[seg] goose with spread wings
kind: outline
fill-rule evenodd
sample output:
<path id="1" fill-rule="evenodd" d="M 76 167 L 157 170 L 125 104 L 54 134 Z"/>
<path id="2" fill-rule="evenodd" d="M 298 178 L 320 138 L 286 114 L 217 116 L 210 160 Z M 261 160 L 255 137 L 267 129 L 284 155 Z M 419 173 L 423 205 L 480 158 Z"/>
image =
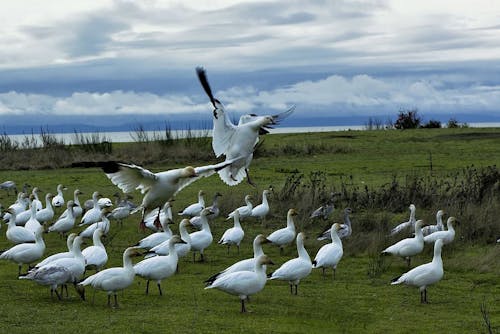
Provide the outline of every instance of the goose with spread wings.
<path id="1" fill-rule="evenodd" d="M 144 216 L 153 209 L 160 208 L 174 196 L 187 186 L 200 178 L 209 176 L 232 163 L 233 160 L 226 161 L 218 164 L 198 167 L 189 166 L 155 173 L 137 165 L 121 163 L 112 161 L 103 163 L 102 168 L 108 178 L 126 194 L 135 190 L 140 190 L 142 194 L 145 194 L 140 205 L 130 213 L 142 211 L 142 215 L 141 226 L 144 226 Z"/>
<path id="2" fill-rule="evenodd" d="M 253 158 L 253 153 L 256 146 L 259 141 L 259 135 L 267 134 L 272 127 L 294 112 L 295 105 L 286 111 L 275 115 L 268 115 L 260 116 L 253 114 L 242 115 L 238 124 L 234 125 L 226 113 L 223 104 L 213 96 L 212 91 L 207 78 L 205 69 L 197 66 L 196 71 L 201 84 L 214 107 L 213 120 L 212 147 L 217 158 L 223 154 L 227 161 L 234 160 L 231 164 L 226 167 L 219 170 L 218 173 L 222 181 L 231 186 L 239 184 L 246 177 L 249 184 L 253 184 L 249 176 L 249 167 Z"/>

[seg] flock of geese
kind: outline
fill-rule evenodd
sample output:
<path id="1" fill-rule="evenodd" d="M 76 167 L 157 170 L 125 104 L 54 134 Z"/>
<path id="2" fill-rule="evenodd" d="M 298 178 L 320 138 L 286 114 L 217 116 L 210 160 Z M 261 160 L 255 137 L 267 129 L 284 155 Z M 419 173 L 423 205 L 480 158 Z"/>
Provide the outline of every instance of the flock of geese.
<path id="1" fill-rule="evenodd" d="M 113 295 L 114 307 L 118 306 L 117 293 L 131 286 L 136 275 L 146 279 L 146 294 L 148 294 L 150 280 L 156 282 L 159 294 L 163 295 L 160 283 L 178 272 L 178 259 L 192 253 L 194 262 L 197 252 L 204 261 L 204 252 L 214 241 L 209 224 L 220 215 L 218 201 L 221 194 L 216 193 L 210 206 L 206 205 L 202 189 L 198 194 L 198 201 L 178 212 L 181 219 L 178 228 L 179 234 L 174 234 L 169 226 L 173 223 L 172 202 L 180 191 L 202 177 L 208 177 L 216 173 L 227 186 L 237 185 L 245 179 L 251 184 L 249 169 L 259 137 L 294 111 L 294 107 L 278 115 L 243 115 L 235 125 L 226 113 L 221 102 L 214 98 L 204 68 L 196 68 L 198 77 L 213 107 L 213 134 L 212 147 L 216 157 L 225 156 L 225 161 L 212 165 L 195 167 L 191 166 L 155 173 L 136 165 L 110 161 L 101 164 L 102 169 L 110 181 L 126 194 L 139 190 L 143 196 L 140 204 L 136 205 L 118 194 L 115 202 L 94 192 L 91 200 L 81 203 L 79 199 L 81 192 L 75 188 L 72 199 L 65 201 L 63 184 L 56 187 L 57 195 L 45 194 L 45 206 L 39 198 L 40 190 L 34 186 L 30 194 L 26 188 L 18 193 L 17 200 L 4 211 L 3 218 L 7 223 L 6 238 L 15 245 L 2 252 L 0 258 L 18 264 L 18 277 L 51 287 L 50 292 L 61 299 L 68 284 L 73 283 L 81 298 L 85 299 L 85 286 L 107 292 L 109 306 Z M 344 222 L 333 224 L 318 236 L 318 240 L 327 240 L 312 260 L 304 245 L 305 233 L 297 231 L 294 220 L 298 212 L 292 208 L 287 211 L 286 226 L 271 233 L 256 235 L 253 242 L 254 257 L 235 263 L 205 280 L 205 289 L 218 289 L 239 297 L 241 302 L 241 312 L 246 312 L 245 301 L 264 288 L 268 280 L 280 280 L 288 282 L 291 294 L 298 294 L 298 284 L 311 273 L 312 269 L 321 268 L 324 276 L 326 269 L 331 268 L 334 280 L 337 266 L 343 255 L 342 239 L 351 236 L 352 228 L 349 216 L 352 212 L 350 208 L 344 209 Z M 409 267 L 411 258 L 423 251 L 425 243 L 434 243 L 434 256 L 431 262 L 414 268 L 393 280 L 391 284 L 405 284 L 418 287 L 421 292 L 421 303 L 427 302 L 427 287 L 443 278 L 442 246 L 453 241 L 455 233 L 453 226 L 457 221 L 453 216 L 448 218 L 445 231 L 442 220 L 444 212 L 438 210 L 436 226 L 423 226 L 423 220 L 415 220 L 415 205 L 410 207 L 410 219 L 391 230 L 392 235 L 413 229 L 414 236 L 400 241 L 382 251 L 406 259 Z M 123 266 L 104 269 L 109 257 L 101 238 L 109 233 L 111 219 L 120 223 L 130 215 L 137 212 L 141 213 L 140 228 L 151 230 L 151 234 L 123 251 Z M 261 204 L 253 207 L 251 195 L 245 196 L 245 205 L 235 209 L 226 216 L 225 220 L 233 220 L 234 225 L 223 233 L 218 242 L 228 248 L 235 246 L 238 250 L 245 234 L 241 222 L 246 219 L 265 220 L 270 210 L 268 198 L 273 189 L 264 189 Z M 263 251 L 263 244 L 271 244 L 282 249 L 295 242 L 298 256 L 284 263 L 272 273 L 266 274 L 267 266 L 275 263 Z M 44 232 L 58 234 L 66 238 L 68 250 L 42 259 L 45 253 Z M 333 200 L 311 214 L 311 218 L 320 217 L 328 220 L 333 210 Z M 14 182 L 8 181 L 0 185 L 6 191 L 18 191 Z M 94 244 L 82 249 L 84 238 L 92 238 Z M 22 275 L 22 265 L 33 265 L 27 273 Z M 83 278 L 89 269 L 97 270 L 95 274 Z M 134 264 L 132 257 L 145 256 L 142 260 Z M 74 231 L 79 227 L 84 229 L 77 235 Z M 55 210 L 63 211 L 56 219 Z"/>

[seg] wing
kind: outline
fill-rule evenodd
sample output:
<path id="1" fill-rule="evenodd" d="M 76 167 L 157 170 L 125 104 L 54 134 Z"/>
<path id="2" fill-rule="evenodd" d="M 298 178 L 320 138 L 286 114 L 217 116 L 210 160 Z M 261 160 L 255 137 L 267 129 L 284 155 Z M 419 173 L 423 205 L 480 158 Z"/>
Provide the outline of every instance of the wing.
<path id="1" fill-rule="evenodd" d="M 150 189 L 157 179 L 156 175 L 150 171 L 139 166 L 135 165 L 113 162 L 103 163 L 102 168 L 106 175 L 111 181 L 114 184 L 125 193 L 131 192 L 136 189 L 139 189 L 143 194 Z"/>

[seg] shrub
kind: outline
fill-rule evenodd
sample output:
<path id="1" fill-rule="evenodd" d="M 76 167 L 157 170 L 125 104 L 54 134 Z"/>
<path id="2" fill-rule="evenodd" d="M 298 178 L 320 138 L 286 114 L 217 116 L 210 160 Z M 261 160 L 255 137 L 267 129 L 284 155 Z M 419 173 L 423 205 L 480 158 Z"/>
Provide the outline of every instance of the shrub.
<path id="1" fill-rule="evenodd" d="M 422 126 L 422 128 L 441 128 L 442 126 L 440 121 L 436 120 L 431 120 Z"/>
<path id="2" fill-rule="evenodd" d="M 419 127 L 421 123 L 421 117 L 417 115 L 419 114 L 417 109 L 414 109 L 410 110 L 400 110 L 398 116 L 398 117 L 394 124 L 394 128 L 399 129 L 414 129 Z"/>

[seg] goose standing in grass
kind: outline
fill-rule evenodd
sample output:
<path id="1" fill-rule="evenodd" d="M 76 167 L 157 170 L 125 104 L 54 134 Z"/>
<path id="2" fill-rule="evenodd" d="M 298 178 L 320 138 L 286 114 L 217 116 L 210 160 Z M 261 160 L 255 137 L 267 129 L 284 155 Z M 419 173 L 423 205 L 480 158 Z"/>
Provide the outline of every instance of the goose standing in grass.
<path id="1" fill-rule="evenodd" d="M 113 162 L 105 162 L 102 167 L 106 175 L 111 181 L 114 184 L 125 193 L 131 192 L 137 189 L 143 194 L 145 194 L 140 205 L 131 212 L 142 211 L 142 217 L 140 226 L 144 227 L 144 219 L 145 215 L 155 208 L 159 208 L 187 186 L 202 177 L 207 177 L 231 163 L 231 160 L 218 164 L 199 167 L 195 168 L 191 166 L 155 173 L 136 165 Z"/>
<path id="2" fill-rule="evenodd" d="M 313 264 L 313 268 L 322 268 L 323 277 L 325 277 L 325 272 L 326 268 L 332 268 L 332 276 L 334 280 L 335 278 L 336 268 L 343 255 L 343 249 L 342 242 L 338 235 L 338 231 L 342 231 L 342 225 L 336 223 L 331 226 L 330 231 L 330 238 L 332 242 L 324 245 L 319 249 L 312 264 Z"/>
<path id="3" fill-rule="evenodd" d="M 260 234 L 254 238 L 253 244 L 253 248 L 254 256 L 251 258 L 242 260 L 235 263 L 229 267 L 220 272 L 216 273 L 206 280 L 205 279 L 204 283 L 211 284 L 219 277 L 235 272 L 240 271 L 250 271 L 254 270 L 255 266 L 257 260 L 260 256 L 265 255 L 263 250 L 262 245 L 269 242 L 264 235 Z"/>
<path id="4" fill-rule="evenodd" d="M 308 253 L 304 247 L 305 234 L 302 232 L 297 235 L 296 241 L 298 254 L 298 257 L 293 259 L 289 260 L 282 265 L 274 272 L 269 275 L 269 279 L 274 280 L 281 280 L 288 281 L 290 286 L 290 291 L 293 295 L 293 287 L 295 287 L 295 296 L 298 292 L 298 286 L 301 280 L 306 277 L 311 273 L 312 269 L 312 263 Z"/>
<path id="5" fill-rule="evenodd" d="M 406 259 L 408 267 L 410 266 L 411 257 L 416 255 L 423 251 L 424 245 L 424 238 L 422 234 L 422 230 L 423 220 L 418 220 L 415 224 L 415 236 L 412 238 L 407 238 L 400 241 L 388 247 L 382 251 L 382 254 L 390 254 L 402 257 Z"/>
<path id="6" fill-rule="evenodd" d="M 153 231 L 158 232 L 162 227 L 162 225 L 167 224 L 173 223 L 172 204 L 173 200 L 169 200 L 171 201 L 166 202 L 163 207 L 158 214 L 158 208 L 151 211 L 144 219 L 144 223 L 145 227 Z"/>
<path id="7" fill-rule="evenodd" d="M 123 254 L 123 267 L 114 267 L 106 269 L 88 277 L 79 284 L 80 286 L 84 287 L 90 284 L 94 289 L 107 291 L 108 297 L 108 306 L 111 306 L 111 295 L 114 294 L 114 307 L 118 307 L 117 296 L 117 292 L 125 289 L 133 283 L 135 274 L 131 257 L 140 256 L 141 254 L 136 247 L 128 247 Z M 84 295 L 84 289 L 81 294 Z"/>
<path id="8" fill-rule="evenodd" d="M 270 242 L 280 248 L 280 254 L 284 253 L 283 252 L 283 247 L 291 243 L 295 239 L 296 235 L 296 231 L 294 221 L 294 217 L 298 215 L 297 211 L 294 209 L 289 209 L 287 213 L 287 226 L 284 228 L 275 231 L 266 237 Z"/>
<path id="9" fill-rule="evenodd" d="M 267 280 L 266 277 L 266 269 L 267 265 L 272 265 L 274 264 L 270 258 L 265 255 L 260 255 L 254 263 L 254 267 L 253 270 L 238 271 L 226 274 L 217 278 L 206 286 L 205 289 L 210 289 L 215 288 L 221 290 L 230 294 L 239 296 L 241 303 L 241 311 L 242 313 L 246 312 L 245 301 L 251 296 L 261 291 L 265 286 Z"/>
<path id="10" fill-rule="evenodd" d="M 222 236 L 218 243 L 223 245 L 227 245 L 227 252 L 229 255 L 229 249 L 231 245 L 236 245 L 238 250 L 238 255 L 240 251 L 240 244 L 244 237 L 244 231 L 241 226 L 239 218 L 239 213 L 240 212 L 236 211 L 233 216 L 234 222 L 234 226 L 226 230 Z"/>
<path id="11" fill-rule="evenodd" d="M 352 209 L 350 208 L 345 208 L 344 210 L 344 214 L 343 219 L 344 223 L 340 225 L 341 229 L 337 231 L 337 233 L 338 237 L 342 239 L 345 238 L 349 237 L 352 233 L 352 224 L 350 218 L 350 214 L 352 213 Z M 317 240 L 321 241 L 322 240 L 331 240 L 331 227 L 330 225 L 327 229 L 318 236 Z"/>
<path id="12" fill-rule="evenodd" d="M 271 190 L 269 189 L 264 189 L 262 195 L 262 203 L 254 207 L 251 212 L 250 216 L 258 219 L 262 221 L 263 221 L 268 214 L 270 210 L 270 209 L 267 197 L 270 194 Z"/>
<path id="13" fill-rule="evenodd" d="M 77 235 L 76 233 L 72 233 L 68 235 L 67 240 L 67 248 L 69 250 L 65 252 L 61 252 L 53 254 L 47 257 L 43 260 L 35 265 L 35 269 L 43 266 L 55 260 L 62 258 L 71 257 L 73 256 L 72 252 L 73 242 Z"/>
<path id="14" fill-rule="evenodd" d="M 187 207 L 183 210 L 178 213 L 179 215 L 184 216 L 194 217 L 195 216 L 199 216 L 200 213 L 205 207 L 204 193 L 203 190 L 199 190 L 198 195 L 198 202 L 192 204 Z"/>
<path id="15" fill-rule="evenodd" d="M 26 243 L 18 244 L 5 251 L 1 253 L 0 258 L 1 259 L 9 260 L 18 264 L 18 276 L 22 275 L 21 274 L 22 265 L 25 264 L 30 265 L 34 262 L 38 260 L 42 257 L 45 250 L 45 244 L 43 239 L 41 230 L 37 230 L 35 233 L 35 243 Z"/>
<path id="16" fill-rule="evenodd" d="M 10 214 L 7 227 L 6 236 L 8 240 L 15 244 L 19 244 L 29 242 L 35 242 L 35 234 L 31 231 L 21 226 L 17 226 L 15 222 L 16 218 L 16 214 L 14 210 L 9 208 L 5 211 Z"/>
<path id="17" fill-rule="evenodd" d="M 76 288 L 76 284 L 81 278 L 85 271 L 85 260 L 81 251 L 81 246 L 83 242 L 83 238 L 80 236 L 76 236 L 73 241 L 71 252 L 71 256 L 56 259 L 44 265 L 33 269 L 24 277 L 28 279 L 33 277 L 36 282 L 41 281 L 40 283 L 46 285 L 53 285 L 49 284 L 54 274 L 57 276 L 57 284 L 73 283 Z M 61 282 L 62 278 L 66 276 L 67 280 Z M 69 271 L 69 275 L 67 275 L 67 271 Z M 47 268 L 53 268 L 50 270 Z"/>
<path id="18" fill-rule="evenodd" d="M 101 217 L 100 221 L 97 222 L 92 224 L 80 233 L 81 236 L 85 238 L 92 238 L 93 236 L 94 231 L 98 228 L 99 228 L 103 231 L 104 235 L 108 235 L 110 228 L 110 222 L 107 216 L 110 212 L 110 208 L 106 207 L 102 209 L 101 210 Z"/>
<path id="19" fill-rule="evenodd" d="M 73 200 L 69 200 L 66 205 L 67 205 L 67 213 L 65 217 L 59 219 L 52 225 L 48 228 L 48 232 L 56 232 L 63 236 L 72 229 L 75 225 L 75 219 L 73 211 L 73 209 L 76 205 L 74 204 Z"/>
<path id="20" fill-rule="evenodd" d="M 33 200 L 30 204 L 30 217 L 26 223 L 25 223 L 24 227 L 34 233 L 37 231 L 43 232 L 43 227 L 40 223 L 36 218 L 37 211 L 36 206 L 35 200 Z"/>
<path id="21" fill-rule="evenodd" d="M 101 219 L 101 208 L 98 203 L 100 195 L 99 192 L 95 191 L 92 195 L 92 208 L 85 212 L 83 216 L 79 225 L 80 226 L 86 225 L 90 225 L 97 222 Z"/>
<path id="22" fill-rule="evenodd" d="M 94 268 L 97 272 L 101 270 L 108 261 L 108 256 L 104 245 L 101 240 L 101 238 L 104 234 L 101 228 L 97 228 L 93 234 L 93 245 L 89 246 L 82 250 L 82 253 L 85 259 L 86 268 Z"/>
<path id="23" fill-rule="evenodd" d="M 213 238 L 207 217 L 211 212 L 209 208 L 204 208 L 200 214 L 201 222 L 202 227 L 200 231 L 195 231 L 190 234 L 191 244 L 191 249 L 193 252 L 193 263 L 195 260 L 196 251 L 200 253 L 200 261 L 204 262 L 204 250 L 212 244 Z"/>
<path id="24" fill-rule="evenodd" d="M 230 213 L 228 215 L 226 219 L 227 220 L 232 219 L 236 211 L 239 213 L 240 220 L 242 220 L 245 218 L 250 216 L 253 208 L 253 204 L 251 203 L 251 199 L 254 198 L 250 195 L 246 195 L 244 199 L 246 205 L 237 208 Z"/>
<path id="25" fill-rule="evenodd" d="M 330 197 L 326 203 L 314 210 L 311 214 L 309 218 L 312 219 L 320 218 L 324 220 L 327 220 L 333 212 L 335 207 L 334 206 L 334 200 L 337 193 L 331 192 Z"/>
<path id="26" fill-rule="evenodd" d="M 14 210 L 17 216 L 18 215 L 27 209 L 29 202 L 28 196 L 23 192 L 19 192 L 17 195 L 17 200 L 11 205 L 7 208 Z"/>
<path id="27" fill-rule="evenodd" d="M 443 222 L 442 220 L 445 213 L 443 210 L 439 210 L 436 214 L 436 225 L 429 225 L 422 228 L 422 232 L 424 236 L 425 237 L 435 232 L 439 231 L 443 231 L 444 227 Z"/>
<path id="28" fill-rule="evenodd" d="M 38 195 L 41 191 L 38 187 L 34 187 L 32 190 L 33 200 L 32 198 L 32 203 L 34 202 L 36 209 L 37 212 L 43 208 L 43 205 L 41 201 L 40 200 Z"/>
<path id="29" fill-rule="evenodd" d="M 73 201 L 74 205 L 72 209 L 75 219 L 81 217 L 83 212 L 83 209 L 79 200 L 79 195 L 83 194 L 79 189 L 75 189 L 73 197 Z M 67 216 L 68 212 L 67 208 L 59 217 L 58 219 L 61 219 Z"/>
<path id="30" fill-rule="evenodd" d="M 205 71 L 202 67 L 197 67 L 196 71 L 201 84 L 214 107 L 213 116 L 212 147 L 216 157 L 225 156 L 227 162 L 232 161 L 228 166 L 218 171 L 219 176 L 223 182 L 230 186 L 238 185 L 246 177 L 249 184 L 253 184 L 249 176 L 249 167 L 253 158 L 253 154 L 255 147 L 259 141 L 259 135 L 269 133 L 268 129 L 277 124 L 282 120 L 293 113 L 295 106 L 282 113 L 274 115 L 259 116 L 255 115 L 243 115 L 238 125 L 233 124 L 220 101 L 214 98 Z"/>
<path id="31" fill-rule="evenodd" d="M 415 219 L 416 213 L 416 208 L 414 204 L 410 204 L 409 206 L 410 214 L 409 220 L 398 225 L 392 229 L 390 235 L 395 235 L 406 229 L 410 229 L 414 227 L 416 222 L 416 217 Z"/>
<path id="32" fill-rule="evenodd" d="M 442 239 L 437 239 L 434 244 L 434 253 L 432 262 L 421 265 L 416 267 L 404 274 L 392 280 L 390 284 L 404 284 L 419 287 L 421 298 L 421 303 L 427 303 L 427 287 L 440 281 L 444 275 L 443 264 L 441 256 L 442 247 L 444 243 Z"/>
<path id="33" fill-rule="evenodd" d="M 456 222 L 457 222 L 455 217 L 449 217 L 447 220 L 447 230 L 445 231 L 438 231 L 424 237 L 424 242 L 427 243 L 434 243 L 437 239 L 442 239 L 444 245 L 451 243 L 454 239 L 455 235 L 455 230 L 453 226 Z"/>
<path id="34" fill-rule="evenodd" d="M 136 244 L 137 247 L 149 250 L 150 249 L 156 246 L 169 239 L 173 234 L 171 230 L 169 225 L 174 223 L 172 220 L 165 219 L 160 221 L 161 225 L 161 230 L 157 232 L 153 233 L 142 239 Z"/>
<path id="35" fill-rule="evenodd" d="M 46 285 L 50 286 L 50 290 L 51 298 L 53 298 L 53 294 L 55 293 L 58 299 L 62 301 L 62 297 L 57 290 L 57 287 L 65 285 L 66 283 L 74 280 L 72 273 L 68 268 L 60 266 L 46 266 L 36 270 L 33 270 L 24 275 L 19 276 L 19 279 L 24 279 L 31 280 L 41 285 Z"/>
<path id="36" fill-rule="evenodd" d="M 162 255 L 148 258 L 134 265 L 134 270 L 137 275 L 146 279 L 147 280 L 146 289 L 146 294 L 149 294 L 149 284 L 150 280 L 155 280 L 157 283 L 159 294 L 162 296 L 161 281 L 173 275 L 176 271 L 178 263 L 178 256 L 175 245 L 184 243 L 180 236 L 174 235 L 168 240 L 169 254 L 164 256 Z"/>
<path id="37" fill-rule="evenodd" d="M 6 191 L 8 196 L 10 195 L 9 193 L 10 191 L 14 191 L 17 196 L 18 192 L 17 187 L 14 181 L 9 181 L 11 180 L 0 183 L 0 189 Z"/>
<path id="38" fill-rule="evenodd" d="M 27 222 L 31 217 L 32 213 L 31 212 L 31 207 L 34 200 L 34 196 L 30 194 L 28 198 L 23 198 L 21 203 L 13 205 L 12 205 L 8 208 L 12 208 L 15 209 L 16 213 L 16 225 L 25 226 Z M 27 209 L 19 210 L 18 209 L 22 207 Z M 35 209 L 36 210 L 36 205 L 34 205 Z M 36 216 L 36 212 L 35 213 L 35 218 Z"/>
<path id="39" fill-rule="evenodd" d="M 65 203 L 65 201 L 63 191 L 67 190 L 68 189 L 61 184 L 58 184 L 57 189 L 57 195 L 54 196 L 52 200 L 52 205 L 57 208 L 60 207 L 62 207 Z"/>
<path id="40" fill-rule="evenodd" d="M 176 243 L 175 246 L 176 251 L 179 258 L 183 257 L 187 255 L 191 249 L 191 239 L 187 229 L 187 227 L 191 225 L 188 219 L 183 219 L 179 224 L 179 228 L 180 236 L 184 243 Z M 146 258 L 158 255 L 169 255 L 169 239 L 150 249 L 146 257 Z"/>
<path id="41" fill-rule="evenodd" d="M 127 205 L 123 206 L 119 206 L 113 209 L 109 215 L 108 218 L 112 220 L 116 220 L 119 225 L 122 226 L 123 224 L 123 220 L 127 218 L 130 214 L 131 210 L 131 208 Z"/>
<path id="42" fill-rule="evenodd" d="M 52 206 L 51 201 L 54 197 L 51 193 L 47 193 L 45 197 L 45 208 L 36 212 L 36 218 L 39 222 L 39 223 L 43 225 L 49 222 L 53 219 L 54 215 L 54 210 Z"/>
<path id="43" fill-rule="evenodd" d="M 214 196 L 213 201 L 210 207 L 211 212 L 208 216 L 207 214 L 207 220 L 212 221 L 219 216 L 220 212 L 219 204 L 218 202 L 218 198 L 223 196 L 218 192 L 216 192 Z M 192 226 L 196 227 L 197 228 L 201 228 L 201 224 L 199 215 L 194 217 L 193 217 L 189 220 Z"/>

